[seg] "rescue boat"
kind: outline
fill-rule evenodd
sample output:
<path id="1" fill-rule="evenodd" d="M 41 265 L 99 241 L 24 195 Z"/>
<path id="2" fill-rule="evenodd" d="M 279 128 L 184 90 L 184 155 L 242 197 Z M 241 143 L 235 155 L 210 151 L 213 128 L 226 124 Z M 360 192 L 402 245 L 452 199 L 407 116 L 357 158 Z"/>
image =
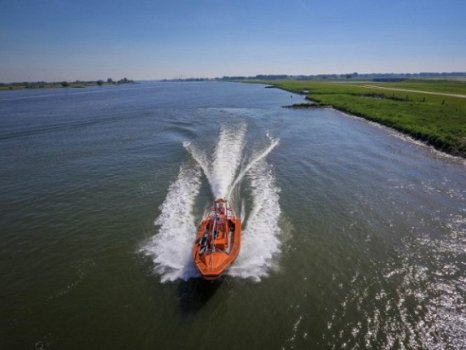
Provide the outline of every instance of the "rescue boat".
<path id="1" fill-rule="evenodd" d="M 240 250 L 241 230 L 241 220 L 235 214 L 228 201 L 222 199 L 218 199 L 214 201 L 211 209 L 204 219 L 200 223 L 193 249 L 193 256 L 194 262 L 203 278 L 209 280 L 218 279 L 233 262 L 236 258 Z"/>

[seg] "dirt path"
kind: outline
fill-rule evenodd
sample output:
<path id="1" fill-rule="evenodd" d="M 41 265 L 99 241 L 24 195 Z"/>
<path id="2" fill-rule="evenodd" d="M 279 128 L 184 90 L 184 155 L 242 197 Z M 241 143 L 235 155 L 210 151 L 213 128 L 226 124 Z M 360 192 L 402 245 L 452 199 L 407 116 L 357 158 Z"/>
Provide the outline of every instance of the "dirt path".
<path id="1" fill-rule="evenodd" d="M 401 91 L 408 92 L 421 93 L 433 95 L 444 96 L 455 97 L 462 98 L 466 98 L 466 95 L 458 94 L 443 93 L 437 92 L 432 92 L 420 90 L 407 89 L 399 88 L 394 88 L 384 87 L 373 85 L 359 85 L 359 86 L 367 88 L 375 88 L 387 90 Z"/>

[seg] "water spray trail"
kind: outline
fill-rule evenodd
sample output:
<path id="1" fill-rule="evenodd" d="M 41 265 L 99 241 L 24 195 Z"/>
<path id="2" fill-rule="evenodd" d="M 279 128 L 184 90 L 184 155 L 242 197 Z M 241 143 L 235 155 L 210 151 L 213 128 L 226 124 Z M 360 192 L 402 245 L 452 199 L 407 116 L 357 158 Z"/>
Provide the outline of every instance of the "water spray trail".
<path id="1" fill-rule="evenodd" d="M 246 125 L 242 124 L 238 127 L 229 129 L 225 126 L 221 127 L 215 151 L 210 157 L 194 143 L 187 142 L 183 145 L 197 163 L 194 169 L 182 164 L 177 178 L 169 187 L 167 195 L 161 207 L 161 213 L 154 223 L 160 227 L 158 234 L 141 250 L 153 258 L 155 270 L 161 277 L 162 282 L 178 279 L 188 279 L 199 275 L 192 261 L 192 247 L 195 237 L 196 228 L 192 210 L 201 186 L 201 175 L 203 171 L 210 185 L 212 193 L 215 198 L 231 196 L 231 192 L 246 176 L 250 181 L 252 197 L 252 212 L 248 214 L 247 226 L 243 230 L 240 254 L 226 274 L 258 280 L 267 274 L 280 247 L 278 222 L 281 211 L 279 204 L 279 189 L 276 185 L 271 167 L 266 161 L 266 156 L 277 146 L 279 141 L 269 137 L 271 143 L 264 150 L 252 153 L 251 162 L 244 158 Z M 244 198 L 241 203 L 241 221 L 246 218 L 246 204 Z M 247 164 L 238 174 L 238 169 L 242 160 Z"/>
<path id="2" fill-rule="evenodd" d="M 235 187 L 255 164 L 259 161 L 265 157 L 279 144 L 279 140 L 273 140 L 272 138 L 272 141 L 269 147 L 267 147 L 264 151 L 259 154 L 240 172 L 235 180 L 231 186 L 227 195 L 228 198 L 230 196 L 232 191 Z"/>
<path id="3" fill-rule="evenodd" d="M 193 265 L 191 253 L 193 238 L 196 228 L 192 211 L 193 206 L 200 189 L 200 180 L 201 172 L 198 167 L 191 169 L 182 164 L 177 178 L 169 187 L 167 195 L 160 208 L 161 212 L 154 225 L 160 226 L 158 234 L 153 237 L 142 249 L 142 252 L 152 257 L 155 265 L 154 271 L 160 275 L 162 282 L 168 281 L 172 281 L 179 278 L 188 279 L 197 275 L 197 271 Z"/>
<path id="4" fill-rule="evenodd" d="M 184 146 L 201 167 L 210 184 L 212 193 L 215 198 L 222 198 L 227 196 L 229 187 L 235 176 L 241 160 L 244 146 L 244 138 L 246 131 L 246 124 L 241 124 L 239 128 L 229 129 L 225 126 L 221 127 L 219 138 L 212 160 L 202 151 L 193 144 L 189 142 L 184 143 Z"/>
<path id="5" fill-rule="evenodd" d="M 267 275 L 269 270 L 273 265 L 273 259 L 280 250 L 281 243 L 279 239 L 280 229 L 278 223 L 281 212 L 279 201 L 279 194 L 280 190 L 276 184 L 270 165 L 265 162 L 262 156 L 262 161 L 256 161 L 254 166 L 251 167 L 248 176 L 251 180 L 251 184 L 253 199 L 253 209 L 249 216 L 246 228 L 243 229 L 241 248 L 239 255 L 235 262 L 228 271 L 227 274 L 235 277 L 248 278 L 258 281 L 263 277 Z"/>
<path id="6" fill-rule="evenodd" d="M 213 174 L 212 191 L 215 198 L 222 198 L 227 196 L 228 188 L 233 180 L 241 160 L 244 146 L 244 138 L 246 130 L 246 126 L 242 124 L 239 129 L 228 130 L 226 127 L 222 127 L 213 162 Z"/>
<path id="7" fill-rule="evenodd" d="M 210 162 L 206 155 L 194 145 L 190 142 L 184 142 L 183 144 L 184 148 L 188 151 L 201 168 L 207 178 L 209 183 L 212 183 L 213 180 L 212 177 L 210 166 L 209 167 Z"/>

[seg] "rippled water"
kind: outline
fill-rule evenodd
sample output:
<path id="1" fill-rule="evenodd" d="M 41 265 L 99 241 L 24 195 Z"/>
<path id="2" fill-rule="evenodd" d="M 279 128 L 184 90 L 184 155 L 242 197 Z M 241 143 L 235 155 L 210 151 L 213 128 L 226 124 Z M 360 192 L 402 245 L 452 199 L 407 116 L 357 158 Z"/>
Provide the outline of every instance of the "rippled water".
<path id="1" fill-rule="evenodd" d="M 280 108 L 303 98 L 256 84 L 205 83 L 147 83 L 121 87 L 2 92 L 0 96 L 1 225 L 0 238 L 0 347 L 41 349 L 86 348 L 154 349 L 241 348 L 300 349 L 307 348 L 400 348 L 455 349 L 464 347 L 466 337 L 466 163 L 461 159 L 446 156 L 388 129 L 329 109 L 306 111 Z M 200 280 L 191 261 L 191 247 L 197 225 L 213 197 L 228 196 L 244 222 L 240 256 L 221 282 L 207 283 Z"/>

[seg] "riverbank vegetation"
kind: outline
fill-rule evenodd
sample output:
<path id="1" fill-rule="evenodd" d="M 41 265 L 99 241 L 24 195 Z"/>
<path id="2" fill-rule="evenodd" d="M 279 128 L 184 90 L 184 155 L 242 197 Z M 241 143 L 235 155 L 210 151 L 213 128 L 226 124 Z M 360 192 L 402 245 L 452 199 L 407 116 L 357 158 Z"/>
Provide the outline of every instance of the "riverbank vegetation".
<path id="1" fill-rule="evenodd" d="M 91 86 L 119 85 L 121 84 L 134 83 L 134 81 L 129 79 L 125 78 L 115 81 L 109 77 L 107 80 L 85 81 L 81 81 L 77 80 L 73 82 L 68 81 L 56 82 L 47 82 L 43 81 L 33 82 L 24 82 L 4 83 L 0 83 L 0 90 L 8 90 L 29 89 L 52 88 L 83 88 Z"/>
<path id="2" fill-rule="evenodd" d="M 466 157 L 466 82 L 429 80 L 405 80 L 407 81 L 377 83 L 372 81 L 345 83 L 341 82 L 291 81 L 267 81 L 270 85 L 289 91 L 306 95 L 307 99 L 322 105 L 331 106 L 336 109 L 388 126 L 425 142 L 440 150 L 459 156 Z M 451 94 L 464 95 L 465 98 L 458 96 L 447 96 L 442 94 Z"/>

